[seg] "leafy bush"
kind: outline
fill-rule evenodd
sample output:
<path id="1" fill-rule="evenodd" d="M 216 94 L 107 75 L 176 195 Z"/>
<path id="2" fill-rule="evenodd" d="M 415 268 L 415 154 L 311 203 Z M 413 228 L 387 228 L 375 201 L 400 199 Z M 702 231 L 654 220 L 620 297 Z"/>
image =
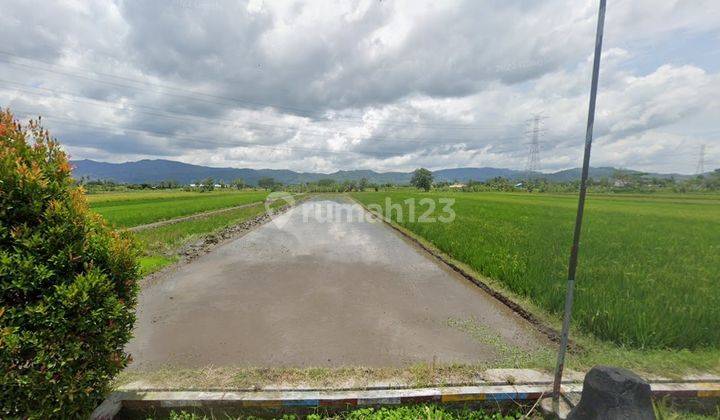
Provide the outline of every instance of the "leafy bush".
<path id="1" fill-rule="evenodd" d="M 0 110 L 0 372 L 0 417 L 61 418 L 86 416 L 103 398 L 113 377 L 126 365 L 128 358 L 122 349 L 131 336 L 137 291 L 138 268 L 136 244 L 125 234 L 112 231 L 99 216 L 89 212 L 82 190 L 73 186 L 70 165 L 65 154 L 37 121 L 24 127 L 15 122 L 9 111 Z"/>

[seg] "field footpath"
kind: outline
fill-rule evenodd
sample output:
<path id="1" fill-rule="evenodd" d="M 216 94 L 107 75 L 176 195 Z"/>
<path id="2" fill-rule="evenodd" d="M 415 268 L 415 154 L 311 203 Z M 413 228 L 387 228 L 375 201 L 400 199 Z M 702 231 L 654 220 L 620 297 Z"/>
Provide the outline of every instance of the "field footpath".
<path id="1" fill-rule="evenodd" d="M 258 205 L 264 203 L 264 200 L 251 203 L 209 211 L 197 213 L 187 216 L 169 219 L 142 225 L 135 226 L 123 229 L 129 231 L 136 232 L 140 231 L 177 223 L 213 215 Z"/>
<path id="2" fill-rule="evenodd" d="M 136 232 L 168 225 L 204 217 L 210 216 L 257 205 L 269 202 L 270 203 L 278 200 L 263 200 L 236 206 L 196 213 L 189 215 L 165 220 L 161 220 L 156 222 L 124 228 L 124 230 Z M 294 199 L 295 198 L 304 194 L 293 194 Z"/>
<path id="3" fill-rule="evenodd" d="M 484 380 L 473 383 L 424 387 L 407 387 L 369 386 L 361 388 L 267 388 L 259 390 L 228 389 L 216 390 L 186 390 L 158 389 L 136 382 L 121 387 L 112 394 L 96 409 L 91 418 L 96 419 L 111 419 L 123 410 L 123 414 L 189 409 L 198 410 L 273 410 L 277 413 L 304 413 L 319 410 L 335 411 L 367 406 L 389 406 L 420 403 L 453 404 L 471 404 L 490 408 L 527 406 L 531 410 L 539 410 L 537 402 L 551 393 L 552 378 L 550 374 L 528 369 L 489 369 L 484 376 Z M 720 375 L 688 376 L 677 380 L 659 377 L 646 378 L 650 383 L 653 396 L 657 399 L 668 399 L 678 404 L 698 407 L 716 405 L 720 399 Z M 572 406 L 576 404 L 582 391 L 584 374 L 579 372 L 571 372 L 562 383 L 566 402 Z"/>
<path id="4" fill-rule="evenodd" d="M 515 301 L 492 287 L 471 269 L 466 268 L 465 264 L 461 263 L 438 249 L 428 241 L 405 228 L 388 219 L 383 215 L 376 212 L 370 209 L 354 197 L 350 195 L 348 195 L 352 200 L 368 212 L 388 226 L 439 260 L 441 264 L 445 264 L 460 275 L 471 282 L 502 303 L 530 323 L 551 341 L 559 344 L 560 340 L 560 332 Z M 572 352 L 582 350 L 582 346 L 570 339 L 568 343 L 568 350 Z"/>

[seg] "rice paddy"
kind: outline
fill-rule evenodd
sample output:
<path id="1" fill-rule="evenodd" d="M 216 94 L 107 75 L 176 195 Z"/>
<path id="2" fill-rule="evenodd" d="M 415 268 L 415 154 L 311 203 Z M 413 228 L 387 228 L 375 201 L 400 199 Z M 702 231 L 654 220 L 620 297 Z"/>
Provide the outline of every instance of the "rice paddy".
<path id="1" fill-rule="evenodd" d="M 238 206 L 263 201 L 268 193 L 263 191 L 235 191 L 192 192 L 173 190 L 168 191 L 150 191 L 111 193 L 88 195 L 88 199 L 91 209 L 100 214 L 112 224 L 118 227 L 131 227 L 169 219 L 191 215 L 196 213 Z"/>
<path id="2" fill-rule="evenodd" d="M 143 250 L 143 254 L 140 260 L 142 274 L 146 275 L 159 270 L 179 259 L 175 252 L 184 245 L 198 239 L 204 235 L 211 234 L 225 228 L 263 214 L 265 210 L 264 205 L 259 204 L 232 210 L 226 212 L 200 217 L 195 219 L 157 227 L 141 231 L 135 234 Z"/>
<path id="3" fill-rule="evenodd" d="M 97 212 L 116 227 L 131 227 L 211 211 L 246 205 L 247 206 L 215 214 L 203 215 L 195 219 L 150 228 L 139 232 L 135 235 L 142 249 L 140 261 L 141 272 L 145 275 L 155 272 L 177 261 L 179 257 L 175 254 L 183 245 L 215 232 L 259 215 L 266 211 L 262 202 L 268 194 L 262 191 L 234 191 L 192 192 L 177 190 L 153 191 L 141 191 L 104 193 L 87 196 L 91 209 Z"/>

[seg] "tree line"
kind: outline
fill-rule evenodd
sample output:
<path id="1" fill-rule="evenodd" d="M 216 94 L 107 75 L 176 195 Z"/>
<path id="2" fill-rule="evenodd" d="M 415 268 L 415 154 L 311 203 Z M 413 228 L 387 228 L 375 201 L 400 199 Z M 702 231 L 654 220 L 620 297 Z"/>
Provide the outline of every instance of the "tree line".
<path id="1" fill-rule="evenodd" d="M 239 178 L 229 182 L 207 178 L 198 180 L 188 185 L 184 185 L 174 180 L 165 180 L 154 183 L 124 184 L 106 180 L 93 180 L 81 178 L 75 182 L 83 186 L 88 193 L 128 189 L 182 189 L 203 192 L 217 189 L 230 188 L 240 190 L 248 188 L 259 188 L 271 191 L 286 190 L 296 192 L 341 192 L 377 191 L 410 186 L 426 191 L 433 189 L 473 192 L 486 191 L 566 192 L 578 191 L 580 180 L 564 181 L 553 181 L 542 178 L 514 179 L 498 177 L 482 181 L 473 180 L 435 181 L 432 172 L 425 168 L 418 168 L 413 173 L 409 183 L 373 182 L 366 178 L 355 180 L 339 180 L 328 178 L 296 184 L 285 184 L 271 177 L 260 178 L 255 186 Z M 705 192 L 720 191 L 720 168 L 709 173 L 692 177 L 677 179 L 672 177 L 662 178 L 639 172 L 618 170 L 608 177 L 590 178 L 588 184 L 592 192 Z"/>

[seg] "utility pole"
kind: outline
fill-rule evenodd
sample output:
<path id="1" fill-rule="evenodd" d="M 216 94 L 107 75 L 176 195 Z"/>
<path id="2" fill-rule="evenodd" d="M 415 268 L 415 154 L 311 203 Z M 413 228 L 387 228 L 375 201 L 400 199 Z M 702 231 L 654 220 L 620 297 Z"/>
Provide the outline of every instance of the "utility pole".
<path id="1" fill-rule="evenodd" d="M 532 140 L 530 144 L 530 149 L 526 166 L 525 170 L 529 179 L 532 172 L 536 172 L 540 170 L 539 145 L 540 119 L 541 119 L 539 115 L 535 115 L 533 119 Z"/>
<path id="2" fill-rule="evenodd" d="M 586 194 L 593 134 L 593 130 L 601 54 L 606 5 L 606 0 L 600 0 L 592 74 L 592 78 L 586 132 L 584 153 L 578 205 L 574 230 L 573 240 L 569 262 L 567 287 L 560 345 L 554 379 L 552 400 L 554 413 L 559 414 L 559 401 L 561 390 L 561 383 L 568 341 L 574 291 L 574 287 L 578 258 L 579 244 Z"/>
<path id="3" fill-rule="evenodd" d="M 705 163 L 705 144 L 701 144 L 700 147 L 699 157 L 696 169 L 696 174 L 698 175 L 702 175 L 705 171 L 704 167 Z"/>

